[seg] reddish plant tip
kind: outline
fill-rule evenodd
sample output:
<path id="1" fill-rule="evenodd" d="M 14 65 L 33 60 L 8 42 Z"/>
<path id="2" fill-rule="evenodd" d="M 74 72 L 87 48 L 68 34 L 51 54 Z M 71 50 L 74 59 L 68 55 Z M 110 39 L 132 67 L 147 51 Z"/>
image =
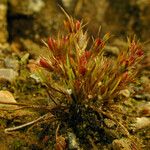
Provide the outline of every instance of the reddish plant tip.
<path id="1" fill-rule="evenodd" d="M 64 36 L 63 38 L 63 42 L 66 43 L 68 41 L 69 37 L 68 36 Z"/>
<path id="2" fill-rule="evenodd" d="M 81 81 L 77 79 L 76 81 L 75 79 L 74 85 L 76 89 L 80 89 L 79 88 L 81 85 Z"/>
<path id="3" fill-rule="evenodd" d="M 69 21 L 64 21 L 64 26 L 68 29 L 70 33 L 72 32 L 72 28 Z"/>
<path id="4" fill-rule="evenodd" d="M 135 60 L 135 57 L 134 56 L 130 56 L 128 61 L 130 65 L 134 64 Z"/>
<path id="5" fill-rule="evenodd" d="M 46 59 L 42 58 L 41 58 L 39 62 L 40 66 L 46 68 L 50 67 L 49 66 L 49 64 L 48 64 Z"/>
<path id="6" fill-rule="evenodd" d="M 133 40 L 130 46 L 130 49 L 131 53 L 135 54 L 140 57 L 144 54 L 143 49 L 142 51 L 141 45 L 140 45 L 134 41 Z"/>
<path id="7" fill-rule="evenodd" d="M 76 28 L 76 31 L 80 29 L 81 25 L 80 21 L 77 20 L 76 25 L 75 23 Z"/>
<path id="8" fill-rule="evenodd" d="M 126 81 L 127 80 L 129 75 L 127 71 L 123 73 L 122 77 L 122 81 Z"/>
<path id="9" fill-rule="evenodd" d="M 136 45 L 135 41 L 132 41 L 130 47 L 131 50 L 135 50 L 137 47 L 137 43 Z"/>
<path id="10" fill-rule="evenodd" d="M 90 58 L 91 54 L 91 52 L 87 51 L 85 51 L 79 59 L 79 73 L 84 76 L 87 71 L 87 70 L 86 66 L 89 58 Z"/>
<path id="11" fill-rule="evenodd" d="M 136 55 L 140 57 L 144 55 L 144 53 L 142 49 L 138 49 L 136 53 Z"/>
<path id="12" fill-rule="evenodd" d="M 48 38 L 48 42 L 47 42 L 50 50 L 52 50 L 56 48 L 56 41 L 54 39 L 50 38 Z"/>
<path id="13" fill-rule="evenodd" d="M 49 64 L 45 58 L 41 58 L 39 62 L 40 66 L 46 69 L 48 69 L 52 71 L 53 69 L 51 65 Z"/>
<path id="14" fill-rule="evenodd" d="M 72 20 L 68 20 L 70 21 L 64 21 L 64 25 L 68 30 L 70 33 L 74 33 L 72 32 L 76 33 L 81 27 L 81 22 L 77 20 L 78 21 Z"/>
<path id="15" fill-rule="evenodd" d="M 104 43 L 102 39 L 98 38 L 97 40 L 96 38 L 95 45 L 96 47 L 100 47 L 99 46 L 103 47 L 104 45 Z"/>
<path id="16" fill-rule="evenodd" d="M 87 60 L 85 52 L 80 58 L 79 61 L 79 65 L 83 65 L 84 67 L 87 63 Z"/>
<path id="17" fill-rule="evenodd" d="M 79 73 L 83 76 L 86 74 L 87 70 L 85 67 L 86 66 L 80 66 L 79 69 Z"/>
<path id="18" fill-rule="evenodd" d="M 91 51 L 85 51 L 84 56 L 85 54 L 86 59 L 89 59 L 91 55 Z"/>

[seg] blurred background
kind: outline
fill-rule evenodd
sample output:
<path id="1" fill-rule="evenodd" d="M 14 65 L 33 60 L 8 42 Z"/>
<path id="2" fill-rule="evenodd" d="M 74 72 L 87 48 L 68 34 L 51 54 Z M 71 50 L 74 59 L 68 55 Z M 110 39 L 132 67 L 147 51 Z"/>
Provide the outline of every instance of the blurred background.
<path id="1" fill-rule="evenodd" d="M 149 41 L 150 29 L 150 0 L 88 0 L 24 0 L 0 0 L 0 43 L 11 42 L 15 41 L 20 42 L 27 39 L 39 43 L 41 40 L 43 38 L 54 35 L 59 30 L 61 31 L 62 24 L 65 17 L 59 6 L 63 7 L 68 14 L 76 18 L 84 21 L 85 23 L 88 22 L 87 28 L 91 36 L 95 36 L 100 26 L 102 27 L 102 33 L 109 32 L 117 37 L 125 38 L 128 36 L 135 34 L 140 40 L 145 41 Z"/>

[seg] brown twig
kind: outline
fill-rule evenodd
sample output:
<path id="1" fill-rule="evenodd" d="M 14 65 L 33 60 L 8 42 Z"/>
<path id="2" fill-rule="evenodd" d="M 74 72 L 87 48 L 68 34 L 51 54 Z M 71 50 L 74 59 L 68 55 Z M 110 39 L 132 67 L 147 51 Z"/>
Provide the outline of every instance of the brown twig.
<path id="1" fill-rule="evenodd" d="M 28 104 L 21 103 L 9 102 L 0 102 L 0 104 L 12 105 L 21 106 L 22 106 L 23 109 L 23 107 L 26 108 L 37 109 L 41 109 L 49 111 L 51 111 L 58 108 L 63 107 L 62 105 L 52 106 L 36 105 Z"/>
<path id="2" fill-rule="evenodd" d="M 49 113 L 46 114 L 30 122 L 20 125 L 15 127 L 7 128 L 3 131 L 5 131 L 5 133 L 9 133 L 9 132 L 18 130 L 33 124 L 38 122 L 39 121 L 44 119 Z M 53 115 L 52 114 L 52 116 L 53 116 Z"/>
<path id="3" fill-rule="evenodd" d="M 27 106 L 23 106 L 21 107 L 12 109 L 8 108 L 0 108 L 0 110 L 5 111 L 15 111 L 23 109 L 30 108 Z"/>

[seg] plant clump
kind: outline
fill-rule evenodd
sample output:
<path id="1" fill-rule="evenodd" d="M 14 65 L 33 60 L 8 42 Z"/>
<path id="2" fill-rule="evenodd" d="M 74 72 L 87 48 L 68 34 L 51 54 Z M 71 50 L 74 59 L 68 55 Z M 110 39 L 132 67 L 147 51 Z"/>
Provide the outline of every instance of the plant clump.
<path id="1" fill-rule="evenodd" d="M 49 94 L 53 101 L 56 105 L 60 105 L 59 112 L 56 113 L 61 125 L 62 124 L 67 124 L 67 126 L 73 129 L 73 131 L 81 141 L 88 139 L 89 134 L 95 141 L 99 138 L 103 142 L 110 143 L 107 141 L 111 140 L 107 137 L 105 130 L 104 119 L 107 118 L 111 119 L 125 131 L 125 134 L 129 136 L 127 129 L 123 125 L 121 119 L 115 116 L 115 112 L 121 113 L 122 111 L 120 107 L 123 103 L 125 99 L 124 97 L 120 96 L 121 91 L 127 89 L 129 85 L 135 81 L 135 77 L 137 72 L 136 67 L 143 57 L 143 52 L 142 47 L 140 43 L 134 39 L 130 40 L 128 38 L 128 48 L 120 52 L 115 61 L 104 57 L 105 46 L 110 37 L 109 33 L 105 34 L 103 38 L 99 37 L 93 40 L 93 43 L 89 47 L 89 39 L 86 32 L 83 31 L 83 27 L 82 23 L 77 20 L 75 20 L 67 15 L 68 20 L 63 23 L 68 30 L 68 34 L 64 35 L 58 34 L 57 39 L 49 38 L 46 45 L 48 46 L 47 57 L 41 56 L 39 63 L 41 70 L 40 75 L 48 90 Z"/>
<path id="2" fill-rule="evenodd" d="M 115 60 L 113 60 L 104 56 L 105 46 L 110 37 L 109 33 L 105 34 L 102 39 L 99 37 L 93 40 L 91 45 L 87 32 L 83 30 L 84 26 L 83 23 L 70 17 L 66 14 L 68 20 L 64 22 L 64 27 L 68 30 L 65 35 L 58 34 L 56 38 L 49 38 L 47 42 L 44 42 L 48 48 L 45 56 L 40 56 L 37 73 L 41 81 L 45 86 L 51 101 L 49 105 L 40 106 L 29 106 L 35 109 L 43 109 L 50 114 L 50 118 L 57 122 L 58 126 L 56 132 L 56 141 L 55 148 L 58 150 L 73 146 L 73 143 L 71 146 L 70 134 L 75 142 L 78 138 L 79 140 L 78 144 L 74 145 L 74 148 L 85 144 L 92 148 L 105 144 L 110 144 L 114 139 L 121 138 L 122 136 L 130 138 L 131 137 L 124 122 L 123 116 L 125 113 L 122 106 L 126 98 L 121 95 L 121 91 L 127 89 L 130 84 L 135 82 L 135 78 L 137 73 L 136 67 L 143 57 L 142 45 L 136 39 L 128 40 L 128 48 L 121 51 Z M 116 133 L 111 132 L 105 121 L 113 122 Z M 61 134 L 65 134 L 67 136 L 62 136 Z"/>

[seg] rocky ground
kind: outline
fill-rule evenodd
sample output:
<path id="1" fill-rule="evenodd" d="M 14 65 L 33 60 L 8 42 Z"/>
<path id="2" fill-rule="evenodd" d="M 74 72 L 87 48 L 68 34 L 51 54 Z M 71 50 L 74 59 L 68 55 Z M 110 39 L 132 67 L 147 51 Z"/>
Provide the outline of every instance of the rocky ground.
<path id="1" fill-rule="evenodd" d="M 136 34 L 139 39 L 144 43 L 145 56 L 140 66 L 140 71 L 138 75 L 138 83 L 133 88 L 135 92 L 131 95 L 132 91 L 128 90 L 123 93 L 125 97 L 129 97 L 129 102 L 124 104 L 129 114 L 139 116 L 128 119 L 132 122 L 128 122 L 129 129 L 132 135 L 136 135 L 141 143 L 142 149 L 146 150 L 150 149 L 149 143 L 150 141 L 150 74 L 150 44 L 148 43 L 150 30 L 149 26 L 150 24 L 149 10 L 150 4 L 148 0 L 126 1 L 116 0 L 116 4 L 111 0 L 92 0 L 89 2 L 86 0 L 78 0 L 74 1 L 64 0 L 60 1 L 44 0 L 27 0 L 20 3 L 19 0 L 1 0 L 0 5 L 0 102 L 14 102 L 40 105 L 49 103 L 48 95 L 43 85 L 33 73 L 38 56 L 42 54 L 45 48 L 45 47 L 41 40 L 45 40 L 48 36 L 55 36 L 55 34 L 58 30 L 62 31 L 63 20 L 65 17 L 63 13 L 60 9 L 57 4 L 63 6 L 68 13 L 89 23 L 87 27 L 90 35 L 95 36 L 100 24 L 102 27 L 102 34 L 109 31 L 114 35 L 116 35 L 111 42 L 111 45 L 106 47 L 106 54 L 114 57 L 119 53 L 119 49 L 126 46 L 124 40 L 128 34 L 129 35 Z M 56 127 L 55 123 L 51 123 L 50 119 L 46 117 L 45 121 L 42 120 L 32 126 L 30 125 L 25 128 L 8 133 L 4 132 L 6 128 L 17 126 L 34 120 L 43 114 L 42 110 L 37 112 L 30 109 L 25 109 L 23 110 L 16 106 L 10 105 L 9 107 L 5 105 L 0 104 L 0 144 L 1 150 L 36 149 L 53 149 L 55 142 L 55 135 Z M 104 149 L 125 150 L 130 150 L 129 143 L 128 139 L 121 138 L 115 140 L 110 144 L 99 146 Z M 69 142 L 69 149 L 80 149 L 78 140 L 72 132 L 68 130 L 67 135 Z M 113 131 L 113 123 L 106 119 L 106 123 Z M 16 112 L 12 110 L 16 108 Z M 96 149 L 93 144 L 93 149 Z M 123 38 L 118 38 L 118 36 Z"/>

